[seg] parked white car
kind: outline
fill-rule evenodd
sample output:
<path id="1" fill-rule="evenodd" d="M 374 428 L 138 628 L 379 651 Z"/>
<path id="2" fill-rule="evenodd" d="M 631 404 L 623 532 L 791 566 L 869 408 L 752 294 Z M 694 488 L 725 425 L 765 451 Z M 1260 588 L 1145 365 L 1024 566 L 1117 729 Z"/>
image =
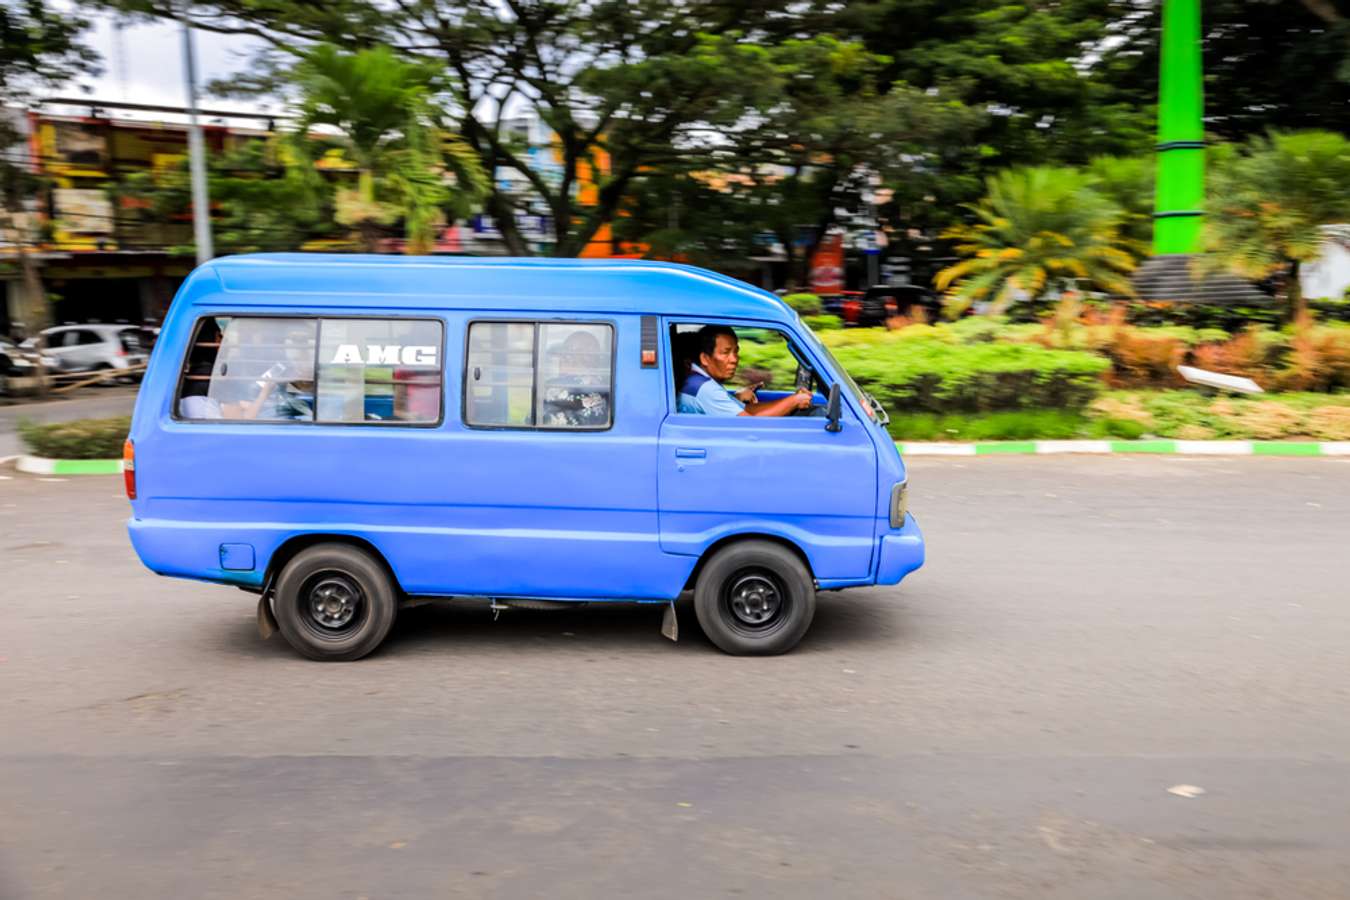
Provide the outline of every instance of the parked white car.
<path id="1" fill-rule="evenodd" d="M 82 324 L 48 328 L 41 332 L 41 343 L 44 355 L 53 359 L 61 372 L 76 372 L 114 369 L 121 370 L 142 367 L 148 358 L 138 326 L 123 324 Z M 36 344 L 31 338 L 24 346 Z"/>

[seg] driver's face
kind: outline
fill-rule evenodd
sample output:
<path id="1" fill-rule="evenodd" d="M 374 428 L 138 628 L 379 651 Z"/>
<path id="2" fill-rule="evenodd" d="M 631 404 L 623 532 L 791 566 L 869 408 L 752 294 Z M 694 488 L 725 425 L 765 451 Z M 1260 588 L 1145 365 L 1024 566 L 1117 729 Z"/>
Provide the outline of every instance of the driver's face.
<path id="1" fill-rule="evenodd" d="M 716 345 L 712 355 L 705 353 L 700 353 L 700 362 L 704 369 L 716 380 L 724 383 L 734 377 L 739 363 L 738 343 L 735 338 L 724 335 L 718 335 L 716 339 Z"/>

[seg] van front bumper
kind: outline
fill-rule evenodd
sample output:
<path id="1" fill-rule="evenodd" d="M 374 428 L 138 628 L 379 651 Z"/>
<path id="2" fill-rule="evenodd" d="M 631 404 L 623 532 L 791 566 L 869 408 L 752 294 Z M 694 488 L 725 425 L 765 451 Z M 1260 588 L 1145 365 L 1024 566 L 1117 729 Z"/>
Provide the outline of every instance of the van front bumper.
<path id="1" fill-rule="evenodd" d="M 897 532 L 885 534 L 880 538 L 879 557 L 875 583 L 881 585 L 891 585 L 899 583 L 905 576 L 921 567 L 925 560 L 925 548 L 923 536 L 913 516 L 907 514 L 902 528 Z"/>

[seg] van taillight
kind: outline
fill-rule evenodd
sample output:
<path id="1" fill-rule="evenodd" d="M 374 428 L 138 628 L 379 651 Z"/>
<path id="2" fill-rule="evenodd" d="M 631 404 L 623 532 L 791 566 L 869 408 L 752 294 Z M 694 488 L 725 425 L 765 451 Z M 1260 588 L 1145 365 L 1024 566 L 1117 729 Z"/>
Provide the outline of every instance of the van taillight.
<path id="1" fill-rule="evenodd" d="M 128 498 L 132 500 L 136 499 L 135 460 L 134 442 L 129 438 L 124 442 L 123 457 L 123 468 L 125 488 Z"/>

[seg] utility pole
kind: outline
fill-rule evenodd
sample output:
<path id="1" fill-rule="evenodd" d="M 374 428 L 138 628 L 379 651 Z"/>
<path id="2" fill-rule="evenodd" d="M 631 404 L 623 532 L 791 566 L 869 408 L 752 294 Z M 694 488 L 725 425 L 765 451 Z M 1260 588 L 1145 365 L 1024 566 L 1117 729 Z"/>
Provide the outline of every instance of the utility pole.
<path id="1" fill-rule="evenodd" d="M 191 29 L 188 22 L 188 3 L 184 0 L 179 6 L 182 31 L 184 70 L 187 88 L 187 103 L 189 114 L 189 149 L 193 206 L 194 238 L 197 264 L 201 265 L 214 257 L 203 135 L 198 121 L 195 59 Z"/>
<path id="2" fill-rule="evenodd" d="M 1158 109 L 1157 158 L 1153 254 L 1132 274 L 1135 298 L 1147 301 L 1203 303 L 1229 306 L 1260 305 L 1267 301 L 1263 292 L 1251 283 L 1220 271 L 1197 277 L 1192 271 L 1192 261 L 1203 253 L 1206 154 L 1205 150 L 1201 18 L 1201 0 L 1163 0 Z"/>
<path id="3" fill-rule="evenodd" d="M 1204 200 L 1205 157 L 1200 19 L 1200 0 L 1164 0 L 1160 63 L 1157 178 L 1153 253 L 1158 254 L 1188 254 L 1198 252 Z"/>

